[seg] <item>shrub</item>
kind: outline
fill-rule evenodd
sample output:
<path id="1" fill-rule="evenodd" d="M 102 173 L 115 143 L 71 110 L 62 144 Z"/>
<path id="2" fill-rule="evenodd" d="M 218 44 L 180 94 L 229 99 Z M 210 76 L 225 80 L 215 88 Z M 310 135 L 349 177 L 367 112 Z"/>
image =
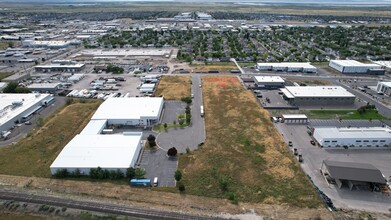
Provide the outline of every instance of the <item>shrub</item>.
<path id="1" fill-rule="evenodd" d="M 174 176 L 176 181 L 180 181 L 182 178 L 182 173 L 178 170 L 176 170 Z"/>
<path id="2" fill-rule="evenodd" d="M 179 183 L 178 185 L 178 189 L 180 192 L 184 192 L 185 190 L 185 185 L 183 183 Z"/>
<path id="3" fill-rule="evenodd" d="M 181 100 L 182 101 L 188 104 L 191 104 L 192 102 L 192 98 L 189 96 L 185 96 L 187 97 L 182 97 Z"/>
<path id="4" fill-rule="evenodd" d="M 178 152 L 176 148 L 174 147 L 170 148 L 167 152 L 167 155 L 170 156 L 176 156 Z"/>

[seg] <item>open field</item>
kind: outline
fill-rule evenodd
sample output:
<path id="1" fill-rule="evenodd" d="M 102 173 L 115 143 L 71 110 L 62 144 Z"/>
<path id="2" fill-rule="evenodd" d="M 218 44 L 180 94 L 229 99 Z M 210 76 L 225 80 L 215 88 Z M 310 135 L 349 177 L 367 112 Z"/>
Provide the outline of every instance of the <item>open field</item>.
<path id="1" fill-rule="evenodd" d="M 163 76 L 159 83 L 155 93 L 155 96 L 163 96 L 167 100 L 179 100 L 183 97 L 189 97 L 191 94 L 191 76 Z"/>
<path id="2" fill-rule="evenodd" d="M 82 7 L 70 7 L 66 4 L 62 5 L 40 4 L 0 4 L 0 7 L 4 7 L 8 8 L 12 11 L 19 12 L 58 12 L 60 11 L 64 13 L 79 12 L 115 12 L 138 11 L 169 11 L 173 12 L 190 11 L 219 12 L 257 13 L 276 14 L 305 15 L 323 15 L 346 16 L 366 16 L 387 17 L 391 17 L 389 11 L 389 7 L 344 7 L 316 5 L 311 6 L 307 5 L 284 4 L 272 5 L 262 5 L 262 7 L 254 7 L 254 5 L 241 5 L 229 3 L 211 3 L 207 4 L 197 3 L 181 3 L 177 2 L 173 3 L 168 2 L 160 3 L 137 3 L 135 2 L 130 4 L 114 2 L 106 3 L 102 3 L 94 5 L 86 5 Z"/>
<path id="3" fill-rule="evenodd" d="M 5 78 L 15 73 L 7 72 L 0 72 L 0 81 Z"/>
<path id="4" fill-rule="evenodd" d="M 191 65 L 192 68 L 193 66 L 193 71 L 196 72 L 202 72 L 215 71 L 219 71 L 219 73 L 230 73 L 231 70 L 236 69 L 237 69 L 237 67 L 234 63 L 230 62 L 224 62 L 220 63 L 210 63 L 206 65 L 203 64 L 201 65 L 194 64 L 196 65 Z"/>
<path id="5" fill-rule="evenodd" d="M 302 111 L 302 113 L 307 115 L 308 118 L 313 119 L 336 119 L 357 120 L 370 120 L 370 119 L 374 120 L 379 119 L 379 120 L 383 119 L 387 119 L 387 118 L 381 115 L 375 110 L 366 110 L 366 112 L 361 114 L 356 110 L 310 110 L 306 111 Z"/>
<path id="6" fill-rule="evenodd" d="M 78 103 L 72 104 L 61 109 L 53 115 L 45 120 L 47 122 L 40 128 L 35 128 L 32 134 L 15 144 L 0 149 L 0 173 L 5 174 L 27 176 L 51 177 L 50 171 L 49 167 L 61 150 L 75 135 L 81 131 L 88 122 L 90 118 L 102 101 L 94 100 L 87 103 Z"/>
<path id="7" fill-rule="evenodd" d="M 332 85 L 330 81 L 322 80 L 314 80 L 298 79 L 292 78 L 288 78 L 286 79 L 294 82 L 295 82 L 299 84 L 304 84 L 308 86 L 321 86 Z"/>
<path id="8" fill-rule="evenodd" d="M 268 112 L 260 107 L 251 93 L 243 88 L 236 77 L 223 77 L 207 76 L 202 78 L 203 92 L 205 110 L 206 132 L 207 136 L 204 146 L 199 150 L 180 156 L 179 167 L 183 174 L 183 182 L 186 187 L 186 193 L 191 194 L 210 197 L 227 198 L 235 202 L 253 202 L 273 204 L 287 204 L 302 207 L 319 207 L 321 202 L 316 192 L 301 170 L 279 134 L 270 121 Z"/>

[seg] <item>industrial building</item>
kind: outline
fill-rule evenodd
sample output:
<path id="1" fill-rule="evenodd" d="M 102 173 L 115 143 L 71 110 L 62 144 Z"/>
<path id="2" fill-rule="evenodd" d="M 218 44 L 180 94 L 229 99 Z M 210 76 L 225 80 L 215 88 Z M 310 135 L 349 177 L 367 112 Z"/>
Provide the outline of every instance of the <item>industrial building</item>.
<path id="1" fill-rule="evenodd" d="M 315 127 L 312 132 L 315 139 L 319 145 L 326 148 L 341 149 L 349 149 L 347 148 L 356 149 L 391 149 L 391 130 L 387 128 L 381 127 L 371 127 L 367 128 L 361 127 L 343 127 L 339 128 L 335 127 Z"/>
<path id="2" fill-rule="evenodd" d="M 391 72 L 391 61 L 374 61 L 372 62 L 381 66 L 386 70 L 384 71 Z"/>
<path id="3" fill-rule="evenodd" d="M 127 133 L 107 135 L 101 134 L 81 134 L 77 135 L 66 145 L 58 156 L 50 166 L 51 173 L 54 175 L 59 169 L 67 169 L 69 173 L 79 169 L 82 175 L 89 175 L 90 169 L 100 167 L 103 169 L 114 170 L 120 169 L 125 174 L 128 167 L 135 167 L 142 146 L 141 142 L 142 132 L 130 132 Z"/>
<path id="4" fill-rule="evenodd" d="M 40 92 L 54 92 L 59 90 L 62 89 L 62 84 L 60 83 L 34 83 L 27 86 L 31 91 Z"/>
<path id="5" fill-rule="evenodd" d="M 108 125 L 122 125 L 145 126 L 149 126 L 157 123 L 160 119 L 162 111 L 164 105 L 164 101 L 162 97 L 131 97 L 127 98 L 110 98 L 103 102 L 91 119 L 96 120 L 108 119 Z"/>
<path id="6" fill-rule="evenodd" d="M 387 187 L 387 183 L 380 170 L 370 164 L 350 162 L 344 162 L 336 161 L 324 160 L 321 167 L 321 171 L 323 175 L 328 182 L 335 183 L 340 189 L 344 186 L 349 188 L 351 190 L 355 189 L 360 190 L 366 189 L 372 191 L 376 188 Z"/>
<path id="7" fill-rule="evenodd" d="M 332 68 L 344 74 L 365 74 L 380 75 L 384 75 L 385 71 L 380 65 L 376 64 L 371 64 L 363 63 L 353 60 L 330 60 L 329 65 Z"/>
<path id="8" fill-rule="evenodd" d="M 94 49 L 84 50 L 79 53 L 77 59 L 113 59 L 121 57 L 121 58 L 132 57 L 132 58 L 136 56 L 139 57 L 152 56 L 156 56 L 167 57 L 171 54 L 172 50 L 171 49 L 163 48 L 159 48 L 155 49 L 118 49 L 112 50 L 98 49 Z"/>
<path id="9" fill-rule="evenodd" d="M 72 45 L 79 45 L 82 43 L 79 41 L 42 41 L 28 40 L 24 40 L 26 41 L 22 41 L 22 46 L 27 47 L 39 47 L 58 48 L 64 48 L 68 47 Z"/>
<path id="10" fill-rule="evenodd" d="M 56 64 L 52 63 L 53 64 L 43 65 L 39 65 L 35 66 L 35 71 L 39 72 L 43 72 L 47 73 L 52 72 L 78 72 L 82 70 L 85 66 L 85 64 L 80 63 L 72 64 L 68 64 L 64 65 L 60 64 Z"/>
<path id="11" fill-rule="evenodd" d="M 209 14 L 201 12 L 196 12 L 196 16 L 198 20 L 211 20 L 212 18 L 213 17 Z"/>
<path id="12" fill-rule="evenodd" d="M 386 94 L 386 95 L 390 96 L 391 94 L 391 82 L 378 82 L 377 87 L 377 92 L 380 93 Z"/>
<path id="13" fill-rule="evenodd" d="M 276 88 L 283 88 L 285 85 L 285 81 L 279 76 L 256 76 L 252 77 L 254 78 L 255 85 L 259 88 L 271 89 Z"/>
<path id="14" fill-rule="evenodd" d="M 44 107 L 49 103 L 53 102 L 54 98 L 48 94 L 31 94 L 33 93 L 25 94 L 6 94 L 0 93 L 0 132 L 5 132 L 9 130 L 17 124 L 28 120 L 38 111 Z"/>
<path id="15" fill-rule="evenodd" d="M 295 72 L 314 73 L 318 72 L 317 71 L 317 68 L 309 63 L 305 63 L 287 62 L 283 62 L 281 63 L 257 63 L 257 69 L 261 71 L 278 71 Z"/>
<path id="16" fill-rule="evenodd" d="M 302 105 L 313 106 L 330 106 L 353 105 L 355 100 L 355 96 L 342 87 L 340 86 L 288 86 L 279 90 L 283 91 L 283 96 L 290 104 L 298 106 Z"/>
<path id="17" fill-rule="evenodd" d="M 282 114 L 281 121 L 282 122 L 288 124 L 306 124 L 308 123 L 308 119 L 306 115 L 302 114 Z"/>
<path id="18" fill-rule="evenodd" d="M 102 169 L 113 170 L 120 169 L 124 174 L 127 168 L 131 167 L 135 167 L 142 146 L 141 142 L 142 132 L 125 132 L 113 134 L 113 127 L 130 125 L 135 126 L 148 126 L 158 122 L 160 119 L 164 103 L 163 98 L 157 97 L 147 98 L 109 98 L 100 106 L 88 124 L 79 135 L 78 135 L 67 144 L 55 160 L 50 167 L 51 173 L 54 174 L 60 169 L 66 169 L 70 172 L 79 169 L 83 175 L 88 175 L 91 168 L 101 167 Z"/>

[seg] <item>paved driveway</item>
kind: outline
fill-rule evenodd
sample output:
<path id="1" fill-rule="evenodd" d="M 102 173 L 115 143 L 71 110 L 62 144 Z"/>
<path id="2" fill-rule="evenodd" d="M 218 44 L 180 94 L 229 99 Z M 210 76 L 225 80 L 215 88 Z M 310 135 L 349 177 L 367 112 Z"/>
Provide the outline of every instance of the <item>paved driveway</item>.
<path id="1" fill-rule="evenodd" d="M 145 150 L 143 154 L 141 159 L 140 166 L 146 170 L 146 175 L 145 177 L 150 179 L 153 181 L 154 177 L 158 177 L 159 181 L 159 186 L 172 187 L 176 184 L 174 176 L 177 166 L 178 162 L 177 157 L 173 158 L 166 156 L 166 151 L 160 149 L 157 150 Z"/>
<path id="2" fill-rule="evenodd" d="M 158 135 L 157 140 L 158 145 L 163 149 L 167 150 L 172 147 L 176 147 L 179 152 L 186 152 L 186 148 L 193 150 L 197 148 L 198 144 L 205 141 L 205 133 L 204 118 L 200 114 L 200 106 L 204 104 L 202 104 L 202 92 L 199 86 L 201 83 L 201 77 L 198 75 L 194 75 L 192 78 L 192 92 L 194 95 L 193 101 L 191 105 L 192 122 L 191 122 L 190 126 L 183 128 L 173 128 L 163 132 Z M 171 109 L 169 108 L 165 110 L 164 115 L 170 115 L 174 113 L 169 111 L 176 111 L 176 109 Z M 163 121 L 164 119 L 166 116 L 163 116 Z M 171 116 L 166 117 L 170 118 Z"/>
<path id="3" fill-rule="evenodd" d="M 161 123 L 173 123 L 174 119 L 177 123 L 178 121 L 178 114 L 184 114 L 185 112 L 186 107 L 186 103 L 185 103 L 181 101 L 165 101 L 164 113 L 162 119 Z"/>

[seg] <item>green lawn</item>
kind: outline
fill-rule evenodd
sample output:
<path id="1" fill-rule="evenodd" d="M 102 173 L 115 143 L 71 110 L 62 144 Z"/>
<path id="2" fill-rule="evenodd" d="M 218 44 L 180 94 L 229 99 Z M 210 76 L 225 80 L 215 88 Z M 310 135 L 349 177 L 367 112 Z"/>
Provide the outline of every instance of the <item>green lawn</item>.
<path id="1" fill-rule="evenodd" d="M 0 72 L 0 81 L 5 78 L 15 73 L 7 72 Z"/>
<path id="2" fill-rule="evenodd" d="M 349 120 L 367 120 L 371 119 L 373 120 L 380 119 L 378 120 L 384 119 L 388 119 L 388 118 L 381 115 L 375 110 L 366 110 L 366 112 L 362 114 L 361 114 L 356 110 L 310 110 L 306 111 L 302 111 L 302 113 L 306 114 L 308 118 L 313 119 L 340 119 L 338 118 Z"/>
<path id="3" fill-rule="evenodd" d="M 100 104 L 101 102 L 96 100 L 86 103 L 78 103 L 72 104 L 61 109 L 45 120 L 45 123 L 42 128 L 37 128 L 27 137 L 21 140 L 17 143 L 0 149 L 0 173 L 2 174 L 24 176 L 51 177 L 51 175 L 49 167 L 59 153 L 68 142 L 77 134 L 81 131 L 88 122 L 90 118 Z"/>

